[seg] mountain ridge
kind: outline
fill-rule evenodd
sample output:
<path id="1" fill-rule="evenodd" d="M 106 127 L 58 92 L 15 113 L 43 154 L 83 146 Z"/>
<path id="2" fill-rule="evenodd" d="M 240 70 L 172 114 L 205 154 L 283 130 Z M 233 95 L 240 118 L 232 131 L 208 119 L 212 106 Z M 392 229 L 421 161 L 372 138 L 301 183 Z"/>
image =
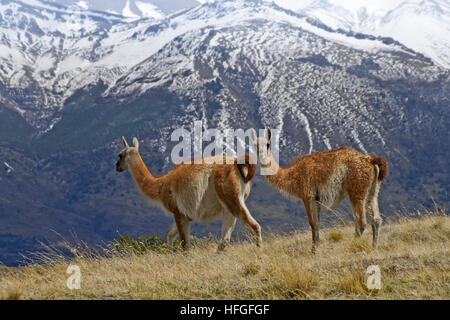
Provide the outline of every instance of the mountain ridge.
<path id="1" fill-rule="evenodd" d="M 50 130 L 59 119 L 58 115 L 65 100 L 78 89 L 99 81 L 111 86 L 136 65 L 149 58 L 173 39 L 191 30 L 196 30 L 221 21 L 217 16 L 227 16 L 234 12 L 235 24 L 250 21 L 253 13 L 255 19 L 279 19 L 285 23 L 292 23 L 313 33 L 352 45 L 364 50 L 366 45 L 381 50 L 402 50 L 415 54 L 399 43 L 388 39 L 347 32 L 332 32 L 324 26 L 305 17 L 297 16 L 291 11 L 282 9 L 274 4 L 264 5 L 263 1 L 246 2 L 223 1 L 215 3 L 210 3 L 170 16 L 162 21 L 144 19 L 136 22 L 128 23 L 113 15 L 98 16 L 80 15 L 74 17 L 60 16 L 64 25 L 70 20 L 73 26 L 65 34 L 57 33 L 59 25 L 54 25 L 42 31 L 33 18 L 21 17 L 29 21 L 30 27 L 26 26 L 26 30 L 19 29 L 17 33 L 3 39 L 0 44 L 5 50 L 0 59 L 6 62 L 0 75 L 2 82 L 8 84 L 21 94 L 21 86 L 39 87 L 45 90 L 36 89 L 26 100 L 30 110 L 25 110 L 9 96 L 8 102 L 34 126 L 38 126 L 43 133 Z M 28 44 L 21 41 L 30 37 L 29 28 L 36 37 L 30 43 L 40 43 L 41 49 L 35 52 L 26 53 L 22 55 L 17 52 L 22 48 L 29 48 Z M 7 34 L 11 34 L 12 23 L 5 19 L 3 23 L 3 30 L 9 30 Z M 247 17 L 233 7 L 239 4 L 241 10 L 247 10 Z M 44 40 L 39 39 L 44 33 L 56 34 Z M 202 16 L 211 9 L 214 13 L 212 17 Z M 185 23 L 190 21 L 204 21 L 200 25 Z M 60 49 L 54 46 L 54 37 L 58 39 Z M 39 101 L 43 101 L 43 106 L 39 106 Z M 225 19 L 222 24 L 230 23 Z M 17 20 L 12 14 L 13 22 Z M 47 23 L 40 21 L 41 24 L 50 25 Z M 226 14 L 227 9 L 232 12 Z M 33 112 L 39 114 L 34 117 Z M 186 30 L 179 26 L 185 26 Z"/>
<path id="2" fill-rule="evenodd" d="M 431 0 L 410 0 L 394 1 L 390 4 L 385 3 L 385 9 L 369 2 L 362 1 L 357 5 L 331 0 L 317 0 L 302 8 L 297 10 L 297 12 L 313 17 L 335 30 L 339 29 L 378 36 L 390 37 L 402 43 L 415 51 L 423 54 L 444 68 L 450 68 L 450 44 L 448 40 L 450 36 L 450 6 L 447 1 Z M 370 8 L 371 4 L 375 8 Z"/>

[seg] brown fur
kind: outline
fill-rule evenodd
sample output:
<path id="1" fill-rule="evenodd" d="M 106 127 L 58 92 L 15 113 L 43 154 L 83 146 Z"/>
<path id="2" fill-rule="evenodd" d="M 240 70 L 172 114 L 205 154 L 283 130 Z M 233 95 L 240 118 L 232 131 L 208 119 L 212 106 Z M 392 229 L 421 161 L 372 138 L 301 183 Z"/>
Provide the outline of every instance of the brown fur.
<path id="1" fill-rule="evenodd" d="M 244 182 L 247 183 L 252 180 L 256 172 L 256 164 L 252 163 L 250 156 L 247 154 L 245 154 L 245 163 L 241 164 L 238 158 L 237 160 L 236 158 L 235 162 L 240 172 L 242 177 L 244 178 Z"/>
<path id="2" fill-rule="evenodd" d="M 378 156 L 361 153 L 350 147 L 345 146 L 337 149 L 302 156 L 294 160 L 286 167 L 282 167 L 276 164 L 271 153 L 270 149 L 267 149 L 268 141 L 264 138 L 257 138 L 258 149 L 266 149 L 270 162 L 266 167 L 275 163 L 277 169 L 276 174 L 266 176 L 269 182 L 279 189 L 302 200 L 304 204 L 313 235 L 313 252 L 319 241 L 320 208 L 332 209 L 336 206 L 348 195 L 352 206 L 356 224 L 356 235 L 361 235 L 366 225 L 366 210 L 369 214 L 374 232 L 374 247 L 377 243 L 379 226 L 382 222 L 378 209 L 378 191 L 380 183 L 386 176 L 388 172 L 387 160 Z M 257 156 L 262 157 L 259 151 Z"/>
<path id="3" fill-rule="evenodd" d="M 388 163 L 386 159 L 382 157 L 374 155 L 372 155 L 372 164 L 377 165 L 379 166 L 380 170 L 379 177 L 378 175 L 378 180 L 381 181 L 388 175 Z"/>
<path id="4" fill-rule="evenodd" d="M 191 220 L 206 221 L 214 220 L 220 212 L 213 212 L 209 215 L 203 211 L 191 212 L 204 200 L 208 206 L 220 210 L 225 210 L 223 218 L 223 229 L 222 240 L 228 241 L 234 227 L 235 219 L 239 219 L 247 226 L 257 239 L 257 244 L 261 245 L 261 237 L 259 224 L 253 219 L 245 206 L 244 202 L 249 195 L 252 185 L 251 180 L 255 173 L 256 165 L 250 163 L 250 159 L 247 154 L 242 164 L 238 159 L 222 158 L 222 164 L 212 163 L 211 159 L 219 159 L 218 157 L 204 158 L 200 164 L 190 163 L 181 163 L 165 175 L 160 176 L 152 174 L 142 159 L 138 151 L 138 139 L 133 140 L 135 147 L 129 147 L 124 138 L 125 148 L 119 155 L 120 159 L 116 166 L 118 171 L 130 170 L 140 190 L 151 200 L 162 205 L 166 210 L 174 215 L 175 224 L 185 249 L 187 248 L 189 239 L 189 224 Z M 174 229 L 170 228 L 166 235 L 167 239 L 172 238 Z M 213 194 L 209 190 L 209 182 L 210 178 L 214 189 Z M 222 243 L 219 248 L 224 247 Z"/>
<path id="5" fill-rule="evenodd" d="M 338 166 L 345 165 L 348 167 L 349 176 L 346 181 L 346 190 L 350 192 L 355 198 L 363 199 L 366 192 L 373 178 L 373 171 L 372 156 L 361 153 L 350 147 L 340 147 L 342 148 L 302 156 L 291 162 L 287 168 L 279 167 L 278 174 L 266 176 L 268 180 L 281 189 L 302 199 L 310 199 L 314 194 L 315 187 L 323 186 L 329 179 L 336 170 Z"/>

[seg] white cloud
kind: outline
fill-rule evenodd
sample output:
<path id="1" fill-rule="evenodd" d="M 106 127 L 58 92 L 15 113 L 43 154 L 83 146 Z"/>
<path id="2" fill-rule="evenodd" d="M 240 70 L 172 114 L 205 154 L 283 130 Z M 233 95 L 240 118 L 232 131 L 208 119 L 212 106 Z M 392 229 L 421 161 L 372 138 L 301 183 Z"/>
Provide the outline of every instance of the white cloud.
<path id="1" fill-rule="evenodd" d="M 164 17 L 164 14 L 159 10 L 158 10 L 156 6 L 155 6 L 150 3 L 140 2 L 142 1 L 136 1 L 135 3 L 139 10 L 141 11 L 142 15 L 142 16 L 147 17 L 153 18 L 160 19 Z"/>
<path id="2" fill-rule="evenodd" d="M 79 1 L 75 4 L 78 6 L 83 9 L 87 10 L 88 8 L 88 3 L 85 1 Z"/>

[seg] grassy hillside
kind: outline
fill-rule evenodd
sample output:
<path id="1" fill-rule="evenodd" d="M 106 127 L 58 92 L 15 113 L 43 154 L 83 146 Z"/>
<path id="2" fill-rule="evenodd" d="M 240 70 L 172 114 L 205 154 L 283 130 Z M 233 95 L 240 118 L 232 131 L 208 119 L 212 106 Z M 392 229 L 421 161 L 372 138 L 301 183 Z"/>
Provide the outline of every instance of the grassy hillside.
<path id="1" fill-rule="evenodd" d="M 311 240 L 310 232 L 303 231 L 288 235 L 270 235 L 265 237 L 263 250 L 259 251 L 249 241 L 235 242 L 222 253 L 216 253 L 216 242 L 204 239 L 196 242 L 192 249 L 186 253 L 179 251 L 171 254 L 163 248 L 159 250 L 149 250 L 142 254 L 119 254 L 110 250 L 108 255 L 102 257 L 79 249 L 71 261 L 50 252 L 40 258 L 46 260 L 45 264 L 32 264 L 18 268 L 0 267 L 0 297 L 7 299 L 450 299 L 450 218 L 443 211 L 387 220 L 381 229 L 380 246 L 376 251 L 370 246 L 371 232 L 370 227 L 361 239 L 354 239 L 352 224 L 348 223 L 321 231 L 321 247 L 315 255 L 310 254 Z M 381 270 L 382 290 L 371 291 L 366 288 L 365 271 L 369 265 L 378 265 Z M 66 288 L 66 270 L 70 262 L 81 268 L 81 290 L 71 290 Z"/>

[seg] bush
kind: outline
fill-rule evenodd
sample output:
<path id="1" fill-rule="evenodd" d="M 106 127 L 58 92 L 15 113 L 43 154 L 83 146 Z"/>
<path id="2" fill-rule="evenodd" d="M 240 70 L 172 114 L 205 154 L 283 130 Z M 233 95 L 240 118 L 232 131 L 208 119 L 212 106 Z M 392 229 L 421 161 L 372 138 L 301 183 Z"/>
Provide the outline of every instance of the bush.
<path id="1" fill-rule="evenodd" d="M 341 231 L 337 230 L 331 230 L 328 235 L 328 239 L 333 242 L 338 242 L 342 240 L 343 239 L 343 235 Z"/>
<path id="2" fill-rule="evenodd" d="M 169 249 L 164 238 L 157 236 L 155 232 L 152 236 L 140 236 L 136 238 L 130 237 L 132 236 L 123 235 L 119 238 L 113 239 L 113 243 L 117 251 L 122 252 L 132 252 L 138 254 L 144 254 L 147 250 L 156 251 L 161 251 Z M 180 247 L 181 243 L 179 240 L 174 240 L 174 249 Z"/>

